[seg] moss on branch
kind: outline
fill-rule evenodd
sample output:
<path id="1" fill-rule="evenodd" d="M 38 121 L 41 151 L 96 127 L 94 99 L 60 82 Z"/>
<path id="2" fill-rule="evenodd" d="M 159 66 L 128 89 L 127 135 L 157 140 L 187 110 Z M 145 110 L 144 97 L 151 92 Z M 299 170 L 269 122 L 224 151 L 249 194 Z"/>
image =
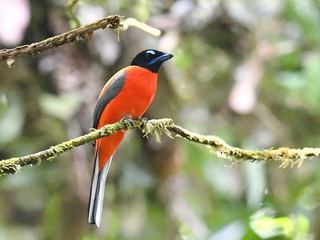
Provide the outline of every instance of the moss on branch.
<path id="1" fill-rule="evenodd" d="M 301 166 L 304 160 L 308 158 L 316 157 L 320 155 L 320 148 L 313 148 L 293 149 L 284 147 L 277 149 L 253 150 L 246 150 L 231 146 L 221 139 L 219 137 L 202 135 L 194 133 L 174 124 L 172 119 L 165 118 L 161 119 L 148 120 L 144 119 L 138 120 L 125 120 L 112 124 L 107 125 L 100 129 L 79 137 L 59 144 L 51 147 L 49 149 L 25 156 L 21 157 L 12 158 L 0 161 L 0 175 L 5 175 L 11 173 L 15 173 L 19 171 L 21 167 L 28 165 L 35 165 L 39 164 L 44 160 L 52 160 L 57 158 L 60 154 L 79 146 L 93 141 L 96 139 L 110 135 L 118 131 L 137 128 L 141 130 L 144 136 L 154 135 L 160 141 L 160 136 L 163 133 L 172 138 L 171 132 L 177 135 L 193 142 L 208 145 L 212 151 L 222 158 L 229 159 L 234 163 L 238 163 L 244 161 L 260 161 L 265 162 L 276 161 L 280 161 L 280 167 L 295 166 Z"/>
<path id="2" fill-rule="evenodd" d="M 259 161 L 263 162 L 276 161 L 281 161 L 280 167 L 284 168 L 288 166 L 296 166 L 300 167 L 304 160 L 308 158 L 316 157 L 320 156 L 320 148 L 312 148 L 292 149 L 287 147 L 283 147 L 276 149 L 252 150 L 247 150 L 232 146 L 228 145 L 225 141 L 218 137 L 214 136 L 207 136 L 194 133 L 175 125 L 167 129 L 189 140 L 197 143 L 204 144 L 210 146 L 211 151 L 217 154 L 220 158 L 230 159 L 234 164 L 244 161 Z"/>
<path id="3" fill-rule="evenodd" d="M 20 170 L 21 167 L 28 165 L 35 165 L 39 164 L 43 160 L 53 160 L 57 158 L 60 154 L 67 151 L 84 144 L 91 142 L 96 139 L 106 136 L 108 136 L 118 131 L 123 130 L 141 127 L 142 122 L 136 121 L 130 121 L 124 120 L 114 124 L 107 125 L 100 129 L 92 132 L 88 134 L 70 140 L 51 147 L 49 149 L 25 156 L 21 157 L 12 158 L 0 161 L 0 175 L 11 173 L 15 173 Z"/>

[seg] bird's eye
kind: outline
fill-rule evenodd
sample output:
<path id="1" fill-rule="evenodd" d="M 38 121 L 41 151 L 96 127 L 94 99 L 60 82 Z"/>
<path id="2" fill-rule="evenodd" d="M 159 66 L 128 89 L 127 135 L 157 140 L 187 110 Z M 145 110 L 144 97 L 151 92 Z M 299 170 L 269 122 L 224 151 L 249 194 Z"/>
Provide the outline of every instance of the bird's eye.
<path id="1" fill-rule="evenodd" d="M 148 50 L 144 53 L 146 53 L 146 57 L 147 59 L 151 57 L 151 56 L 156 54 L 155 51 L 151 50 Z"/>

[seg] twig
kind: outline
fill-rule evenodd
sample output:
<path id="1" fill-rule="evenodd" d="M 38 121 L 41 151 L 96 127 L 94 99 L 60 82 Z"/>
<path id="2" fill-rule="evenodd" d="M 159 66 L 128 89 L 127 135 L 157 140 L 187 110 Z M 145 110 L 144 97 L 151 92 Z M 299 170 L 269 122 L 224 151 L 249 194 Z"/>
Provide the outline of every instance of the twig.
<path id="1" fill-rule="evenodd" d="M 133 26 L 138 28 L 152 35 L 157 36 L 157 37 L 161 35 L 161 31 L 158 29 L 152 27 L 146 24 L 141 22 L 134 18 L 127 18 L 122 22 L 123 26 L 123 30 L 127 30 L 128 28 Z"/>
<path id="2" fill-rule="evenodd" d="M 311 148 L 295 149 L 285 148 L 261 150 L 245 150 L 235 147 L 229 145 L 224 141 L 218 137 L 214 136 L 206 136 L 191 132 L 175 124 L 172 119 L 143 120 L 125 120 L 112 124 L 107 125 L 100 129 L 79 137 L 51 147 L 49 149 L 33 154 L 17 158 L 12 158 L 0 161 L 0 175 L 4 175 L 18 172 L 22 166 L 40 164 L 43 159 L 52 160 L 56 158 L 62 153 L 84 144 L 91 142 L 96 139 L 110 135 L 118 131 L 137 128 L 141 130 L 145 136 L 154 135 L 159 139 L 159 135 L 163 133 L 172 138 L 170 131 L 178 135 L 179 136 L 196 143 L 204 144 L 210 146 L 211 150 L 216 153 L 219 157 L 229 159 L 235 163 L 243 161 L 260 161 L 264 162 L 271 161 L 280 161 L 281 163 L 280 167 L 295 166 L 295 165 L 299 167 L 305 159 L 320 156 L 320 148 Z"/>

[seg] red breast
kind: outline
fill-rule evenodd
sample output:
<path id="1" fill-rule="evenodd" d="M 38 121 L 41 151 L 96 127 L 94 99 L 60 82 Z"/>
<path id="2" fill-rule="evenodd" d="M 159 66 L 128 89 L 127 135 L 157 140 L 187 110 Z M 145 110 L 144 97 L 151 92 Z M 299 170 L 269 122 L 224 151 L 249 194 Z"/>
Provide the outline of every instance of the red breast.
<path id="1" fill-rule="evenodd" d="M 98 129 L 107 124 L 113 123 L 118 121 L 122 119 L 125 115 L 130 115 L 132 119 L 134 119 L 142 116 L 145 112 L 151 103 L 155 95 L 157 86 L 157 80 L 158 74 L 154 73 L 147 69 L 137 66 L 130 66 L 123 69 L 117 73 L 114 77 L 123 72 L 126 72 L 127 74 L 124 85 L 121 91 L 106 107 L 102 113 L 100 117 L 98 125 Z M 102 91 L 100 95 L 101 97 L 108 86 L 112 81 L 111 79 L 106 85 Z"/>

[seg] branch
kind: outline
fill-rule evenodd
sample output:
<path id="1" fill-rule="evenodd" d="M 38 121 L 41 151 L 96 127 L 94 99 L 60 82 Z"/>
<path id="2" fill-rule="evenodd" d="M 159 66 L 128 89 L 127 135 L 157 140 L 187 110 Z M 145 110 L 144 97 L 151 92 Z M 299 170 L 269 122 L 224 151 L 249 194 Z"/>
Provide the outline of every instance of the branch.
<path id="1" fill-rule="evenodd" d="M 12 158 L 0 161 L 0 175 L 5 175 L 11 173 L 15 173 L 19 171 L 21 167 L 28 165 L 35 165 L 40 164 L 42 160 L 52 160 L 57 158 L 62 153 L 84 144 L 94 141 L 96 139 L 110 135 L 118 131 L 137 128 L 141 130 L 144 136 L 154 135 L 158 141 L 160 139 L 159 135 L 163 134 L 163 133 L 172 138 L 171 132 L 177 135 L 193 142 L 208 145 L 219 157 L 232 160 L 233 165 L 243 161 L 260 161 L 264 162 L 273 161 L 280 161 L 281 163 L 280 167 L 295 166 L 296 164 L 299 168 L 305 159 L 320 156 L 320 148 L 311 148 L 295 149 L 285 148 L 261 150 L 245 150 L 235 147 L 230 146 L 224 141 L 218 137 L 214 136 L 207 136 L 194 133 L 174 124 L 173 120 L 165 118 L 166 119 L 144 120 L 125 120 L 112 124 L 106 125 L 100 129 L 79 137 L 51 147 L 49 149 L 33 154 L 17 158 Z"/>
<path id="2" fill-rule="evenodd" d="M 305 159 L 320 156 L 320 148 L 310 148 L 294 149 L 286 147 L 282 147 L 277 149 L 251 150 L 246 150 L 228 145 L 225 141 L 218 137 L 214 136 L 206 136 L 191 132 L 174 124 L 170 127 L 168 127 L 169 130 L 184 138 L 196 143 L 204 144 L 209 146 L 212 152 L 216 153 L 218 157 L 228 159 L 230 159 L 234 165 L 235 164 L 245 161 L 250 161 L 255 162 L 260 161 L 264 162 L 277 161 L 281 161 L 280 167 L 285 168 L 290 165 L 291 167 L 296 166 L 300 167 Z"/>
<path id="3" fill-rule="evenodd" d="M 10 69 L 15 63 L 15 58 L 22 55 L 31 56 L 35 56 L 51 48 L 61 46 L 67 43 L 80 42 L 86 41 L 91 39 L 92 35 L 95 30 L 107 28 L 115 30 L 119 32 L 127 30 L 129 27 L 133 26 L 138 28 L 146 32 L 155 36 L 161 36 L 161 30 L 152 27 L 137 20 L 133 18 L 129 18 L 124 20 L 123 21 L 121 16 L 117 15 L 112 15 L 101 19 L 95 22 L 82 26 L 75 29 L 67 32 L 44 40 L 39 42 L 33 43 L 28 45 L 18 46 L 12 49 L 4 49 L 0 50 L 0 62 L 5 61 Z M 67 13 L 72 21 L 75 22 L 75 26 L 80 25 L 79 21 L 74 14 L 74 6 L 77 2 L 77 0 L 70 0 L 67 5 Z M 119 40 L 119 34 L 118 37 Z"/>
<path id="4" fill-rule="evenodd" d="M 96 130 L 88 134 L 70 140 L 51 147 L 49 149 L 25 156 L 17 158 L 12 158 L 0 161 L 0 175 L 4 175 L 10 173 L 15 173 L 19 171 L 21 167 L 28 165 L 35 165 L 40 164 L 42 160 L 54 160 L 62 153 L 84 144 L 91 142 L 96 139 L 103 137 L 108 136 L 118 131 L 123 130 L 141 127 L 142 123 L 141 121 L 132 121 L 124 120 L 113 124 L 107 125 L 98 130 Z"/>
<path id="5" fill-rule="evenodd" d="M 144 31 L 155 36 L 160 36 L 161 31 L 146 24 L 142 23 L 137 20 L 133 18 L 129 18 L 125 20 L 122 20 L 122 17 L 118 15 L 112 15 L 92 23 L 79 27 L 75 29 L 59 35 L 46 39 L 45 40 L 27 45 L 19 46 L 15 48 L 11 49 L 4 49 L 0 50 L 0 62 L 6 60 L 8 67 L 11 68 L 15 63 L 15 58 L 22 55 L 31 56 L 35 56 L 51 48 L 61 46 L 67 43 L 80 42 L 86 41 L 91 39 L 92 35 L 95 30 L 107 28 L 119 31 L 117 32 L 126 30 L 132 26 L 139 28 Z M 77 1 L 78 0 L 70 0 L 68 4 L 68 13 L 73 21 L 78 21 L 73 14 L 73 8 Z M 78 25 L 79 23 L 74 24 Z"/>
<path id="6" fill-rule="evenodd" d="M 54 47 L 61 46 L 67 43 L 82 41 L 89 38 L 90 39 L 93 32 L 98 29 L 102 29 L 107 28 L 116 30 L 120 30 L 124 27 L 121 23 L 121 17 L 118 15 L 112 15 L 107 17 L 106 17 L 97 21 L 80 27 L 62 34 L 46 39 L 45 40 L 27 45 L 19 46 L 13 49 L 6 49 L 0 50 L 0 62 L 6 60 L 9 67 L 12 67 L 15 61 L 15 58 L 22 55 L 35 56 L 42 52 Z"/>

